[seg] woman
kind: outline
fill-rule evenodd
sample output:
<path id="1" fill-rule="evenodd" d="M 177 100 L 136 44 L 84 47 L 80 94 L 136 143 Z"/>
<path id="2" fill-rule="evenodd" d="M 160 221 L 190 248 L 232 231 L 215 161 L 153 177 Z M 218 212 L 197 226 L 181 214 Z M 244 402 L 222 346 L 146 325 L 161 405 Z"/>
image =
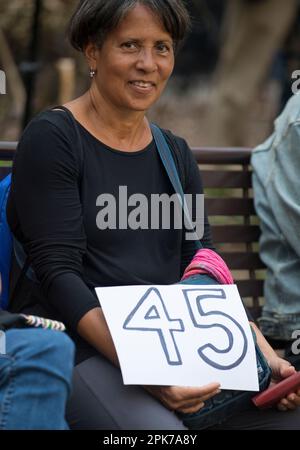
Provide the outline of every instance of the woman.
<path id="1" fill-rule="evenodd" d="M 68 409 L 68 419 L 72 429 L 186 429 L 174 411 L 189 413 L 199 410 L 207 399 L 218 393 L 219 383 L 214 383 L 197 388 L 175 387 L 145 387 L 123 386 L 114 345 L 93 288 L 99 286 L 142 284 L 171 284 L 179 281 L 184 269 L 192 259 L 195 251 L 193 242 L 184 240 L 182 230 L 125 229 L 121 226 L 108 229 L 98 223 L 98 198 L 101 193 L 110 193 L 118 200 L 120 186 L 126 187 L 129 195 L 141 192 L 149 198 L 152 193 L 173 195 L 172 187 L 159 158 L 145 113 L 160 96 L 172 72 L 174 65 L 174 53 L 183 39 L 190 20 L 180 0 L 110 0 L 85 0 L 80 3 L 70 23 L 70 36 L 72 45 L 84 53 L 90 70 L 91 87 L 83 96 L 65 105 L 75 118 L 79 136 L 65 111 L 50 111 L 43 113 L 33 120 L 22 136 L 14 166 L 13 183 L 8 210 L 10 225 L 28 253 L 40 284 L 31 293 L 29 311 L 42 313 L 62 319 L 72 331 L 77 345 L 77 364 L 74 375 L 74 393 Z M 173 136 L 171 140 L 176 142 L 178 157 L 182 159 L 185 169 L 185 193 L 196 194 L 203 193 L 198 168 L 185 141 Z M 207 220 L 202 243 L 204 247 L 212 247 Z M 277 371 L 285 364 L 278 360 L 260 337 L 267 354 L 273 357 Z M 294 408 L 297 398 L 283 401 L 288 403 L 285 407 Z"/>

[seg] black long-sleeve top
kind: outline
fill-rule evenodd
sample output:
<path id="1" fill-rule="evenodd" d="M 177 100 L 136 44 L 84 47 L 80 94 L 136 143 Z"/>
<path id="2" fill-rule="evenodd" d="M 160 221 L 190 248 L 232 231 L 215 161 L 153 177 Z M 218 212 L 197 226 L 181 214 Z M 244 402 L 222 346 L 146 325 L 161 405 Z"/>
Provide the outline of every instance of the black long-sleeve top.
<path id="1" fill-rule="evenodd" d="M 134 194 L 143 194 L 150 202 L 150 194 L 174 194 L 174 191 L 160 159 L 154 141 L 141 151 L 127 152 L 112 149 L 98 140 L 77 122 L 83 149 L 81 154 L 75 129 L 64 111 L 47 111 L 36 117 L 25 130 L 19 144 L 13 167 L 12 185 L 7 210 L 9 224 L 17 239 L 23 244 L 39 282 L 38 294 L 31 303 L 39 303 L 39 313 L 63 320 L 75 334 L 78 322 L 87 312 L 100 305 L 93 289 L 98 286 L 149 284 L 172 284 L 179 281 L 183 270 L 191 260 L 195 252 L 194 242 L 184 239 L 184 230 L 176 229 L 99 229 L 99 216 L 107 204 L 100 205 L 100 194 L 112 194 L 116 200 L 116 208 L 118 212 L 119 186 L 126 186 L 128 198 Z M 189 148 L 183 139 L 175 137 L 185 169 L 185 193 L 194 194 L 203 192 L 199 169 Z M 206 218 L 202 246 L 212 248 L 209 226 Z M 128 206 L 128 213 L 136 209 L 138 203 L 134 206 Z M 85 352 L 79 359 L 84 359 L 90 352 Z M 33 306 L 31 312 L 36 312 Z"/>

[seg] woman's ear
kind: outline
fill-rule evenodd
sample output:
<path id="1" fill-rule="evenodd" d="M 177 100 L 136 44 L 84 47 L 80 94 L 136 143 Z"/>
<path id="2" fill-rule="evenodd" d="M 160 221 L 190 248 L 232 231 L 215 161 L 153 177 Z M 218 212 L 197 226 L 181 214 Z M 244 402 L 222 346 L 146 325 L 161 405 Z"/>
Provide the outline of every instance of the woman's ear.
<path id="1" fill-rule="evenodd" d="M 91 69 L 95 70 L 97 67 L 97 60 L 96 56 L 97 54 L 97 48 L 95 44 L 90 42 L 91 43 L 88 43 L 84 50 L 84 53 L 88 64 Z"/>

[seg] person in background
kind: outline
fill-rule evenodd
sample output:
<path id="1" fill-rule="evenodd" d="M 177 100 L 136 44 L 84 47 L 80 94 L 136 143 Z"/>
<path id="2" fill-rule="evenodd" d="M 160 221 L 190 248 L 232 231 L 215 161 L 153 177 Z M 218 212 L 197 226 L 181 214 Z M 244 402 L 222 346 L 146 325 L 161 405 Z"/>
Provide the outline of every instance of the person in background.
<path id="1" fill-rule="evenodd" d="M 260 219 L 261 228 L 260 247 L 260 255 L 267 268 L 267 274 L 264 286 L 265 302 L 259 323 L 263 334 L 270 340 L 277 341 L 277 345 L 285 347 L 292 358 L 291 346 L 293 341 L 293 333 L 300 329 L 300 208 L 299 195 L 300 181 L 299 177 L 300 157 L 300 97 L 297 93 L 288 102 L 282 113 L 275 122 L 275 128 L 273 134 L 262 144 L 254 150 L 252 156 L 254 199 L 257 213 Z M 299 369 L 300 361 L 299 355 L 294 355 Z"/>
<path id="2" fill-rule="evenodd" d="M 65 412 L 67 399 L 70 394 L 74 355 L 74 345 L 67 335 L 59 331 L 29 328 L 20 329 L 13 328 L 15 319 L 11 313 L 0 310 L 0 430 L 64 430 L 69 429 L 65 420 Z M 0 277 L 0 292 L 1 290 L 1 275 Z M 2 331 L 9 327 L 8 331 Z"/>
<path id="3" fill-rule="evenodd" d="M 70 39 L 73 46 L 85 54 L 92 84 L 85 94 L 60 108 L 41 113 L 29 125 L 22 136 L 14 163 L 12 184 L 7 211 L 10 227 L 27 252 L 39 283 L 33 287 L 27 304 L 15 302 L 15 309 L 29 312 L 44 311 L 40 315 L 63 319 L 77 343 L 77 357 L 73 380 L 73 393 L 67 409 L 67 419 L 72 429 L 187 429 L 177 413 L 193 413 L 202 409 L 207 400 L 218 394 L 220 385 L 216 382 L 197 387 L 167 386 L 124 386 L 114 345 L 95 291 L 96 286 L 176 284 L 195 257 L 195 242 L 187 239 L 185 229 L 179 229 L 171 219 L 169 229 L 145 227 L 125 228 L 116 216 L 116 226 L 108 226 L 100 219 L 104 215 L 98 195 L 105 193 L 120 203 L 119 186 L 126 187 L 128 195 L 143 194 L 151 204 L 151 194 L 172 196 L 174 191 L 158 153 L 146 112 L 160 97 L 174 68 L 175 55 L 189 28 L 189 18 L 182 0 L 81 0 L 70 22 Z M 300 428 L 300 413 L 296 408 L 300 403 L 300 396 L 295 393 L 281 400 L 278 407 L 289 412 L 283 415 L 273 411 L 262 414 L 255 411 L 232 418 L 221 426 L 229 428 Z M 186 142 L 167 131 L 161 130 L 172 150 L 176 161 L 181 161 L 185 174 L 183 185 L 184 192 L 193 196 L 203 193 L 199 169 Z M 256 328 L 258 342 L 278 380 L 292 374 L 295 369 L 279 358 Z M 201 244 L 210 255 L 214 254 L 209 225 L 206 218 Z M 197 216 L 193 209 L 191 213 L 194 224 Z M 219 261 L 226 273 L 225 262 Z"/>

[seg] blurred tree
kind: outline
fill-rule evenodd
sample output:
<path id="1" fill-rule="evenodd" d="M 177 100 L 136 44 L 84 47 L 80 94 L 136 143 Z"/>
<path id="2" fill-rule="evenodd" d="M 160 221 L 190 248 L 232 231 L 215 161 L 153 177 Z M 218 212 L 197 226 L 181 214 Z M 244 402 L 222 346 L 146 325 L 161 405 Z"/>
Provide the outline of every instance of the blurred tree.
<path id="1" fill-rule="evenodd" d="M 215 68 L 218 59 L 220 44 L 220 31 L 226 0 L 186 0 L 186 4 L 192 19 L 192 29 L 186 41 L 184 46 L 177 57 L 175 71 L 175 75 L 180 77 L 184 88 L 193 83 L 195 77 L 210 75 Z"/>
<path id="2" fill-rule="evenodd" d="M 0 0 L 0 26 L 5 32 L 12 46 L 13 52 L 17 61 L 20 61 L 26 57 L 26 52 L 30 38 L 32 19 L 35 4 L 34 0 Z M 59 46 L 53 49 L 52 44 L 57 42 L 58 36 L 63 36 L 67 22 L 78 0 L 43 0 L 42 28 L 44 31 L 44 36 L 47 36 L 47 40 L 43 41 L 43 50 L 46 48 L 60 52 L 65 51 Z"/>
<path id="3" fill-rule="evenodd" d="M 59 95 L 61 75 L 57 69 L 57 61 L 61 58 L 69 57 L 76 59 L 79 69 L 79 81 L 75 83 L 79 91 L 84 79 L 80 75 L 85 70 L 82 59 L 71 48 L 66 39 L 66 29 L 68 21 L 76 5 L 79 0 L 42 0 L 42 9 L 40 19 L 40 32 L 37 44 L 38 53 L 37 80 L 35 94 L 32 99 L 34 108 L 34 113 L 56 102 Z M 30 51 L 32 31 L 32 22 L 36 0 L 0 0 L 0 27 L 16 66 L 25 80 L 29 62 L 30 58 Z M 12 91 L 10 88 L 8 95 L 1 98 L 0 109 L 0 133 L 3 137 L 8 122 L 12 119 L 11 98 Z M 8 86 L 13 80 L 8 76 Z M 0 54 L 0 68 L 2 63 Z"/>
<path id="4" fill-rule="evenodd" d="M 252 131 L 249 127 L 249 119 L 254 109 L 254 104 L 257 99 L 262 85 L 267 78 L 276 53 L 281 48 L 297 14 L 298 0 L 289 0 L 285 3 L 281 0 L 230 0 L 227 4 L 227 11 L 225 16 L 223 44 L 219 61 L 216 71 L 215 82 L 212 87 L 211 99 L 205 119 L 206 134 L 204 144 L 208 146 L 248 146 Z"/>

